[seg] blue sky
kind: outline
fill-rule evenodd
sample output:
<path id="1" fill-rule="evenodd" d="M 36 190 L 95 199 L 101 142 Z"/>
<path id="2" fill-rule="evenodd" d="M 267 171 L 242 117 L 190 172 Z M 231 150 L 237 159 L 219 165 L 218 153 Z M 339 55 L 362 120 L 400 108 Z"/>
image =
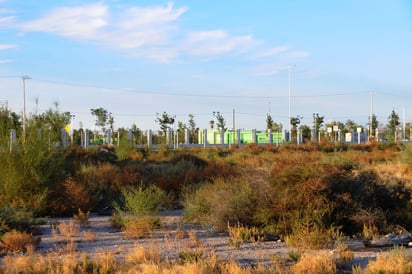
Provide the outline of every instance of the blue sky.
<path id="1" fill-rule="evenodd" d="M 213 111 L 219 111 L 225 118 L 228 126 L 232 127 L 232 111 L 235 110 L 235 128 L 264 129 L 268 112 L 276 122 L 288 129 L 289 103 L 291 117 L 301 115 L 303 124 L 311 125 L 313 112 L 324 116 L 326 122 L 351 120 L 366 126 L 372 105 L 379 122 L 386 124 L 392 109 L 408 122 L 412 122 L 412 1 L 368 1 L 243 1 L 132 1 L 122 0 L 88 1 L 83 0 L 37 1 L 0 0 L 0 101 L 6 101 L 11 109 L 21 113 L 23 103 L 21 75 L 28 75 L 31 79 L 26 81 L 26 104 L 28 113 L 40 112 L 52 107 L 54 102 L 58 102 L 60 111 L 68 111 L 76 115 L 72 126 L 93 127 L 94 122 L 89 109 L 102 107 L 113 113 L 116 127 L 129 127 L 134 123 L 141 129 L 159 129 L 155 114 L 164 112 L 187 124 L 189 114 L 193 114 L 198 127 L 208 129 Z"/>

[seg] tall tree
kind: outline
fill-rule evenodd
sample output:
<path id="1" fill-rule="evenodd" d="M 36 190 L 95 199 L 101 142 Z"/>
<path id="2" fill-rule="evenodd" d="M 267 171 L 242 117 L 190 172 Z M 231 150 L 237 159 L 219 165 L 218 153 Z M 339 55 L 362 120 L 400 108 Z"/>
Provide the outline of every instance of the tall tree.
<path id="1" fill-rule="evenodd" d="M 165 112 L 164 111 L 161 115 L 158 113 L 157 112 L 157 117 L 155 121 L 160 125 L 160 128 L 166 137 L 167 130 L 173 125 L 175 121 L 175 117 L 173 116 L 171 116 Z"/>
<path id="2" fill-rule="evenodd" d="M 214 112 L 215 118 L 216 116 L 217 124 L 217 129 L 221 131 L 226 131 L 227 127 L 226 129 L 226 122 L 223 116 L 220 112 Z"/>
<path id="3" fill-rule="evenodd" d="M 274 123 L 273 119 L 270 114 L 267 114 L 266 119 L 266 128 L 267 130 L 272 129 L 273 129 L 273 125 Z"/>
<path id="4" fill-rule="evenodd" d="M 198 129 L 196 128 L 196 124 L 194 118 L 195 117 L 191 114 L 189 114 L 188 126 L 190 133 L 190 143 L 194 143 L 196 139 L 196 137 L 198 133 Z"/>
<path id="5" fill-rule="evenodd" d="M 400 124 L 400 120 L 399 115 L 394 111 L 396 110 L 392 110 L 392 111 L 389 117 L 388 118 L 388 124 L 387 126 L 390 131 L 391 135 L 394 136 L 394 135 L 397 130 L 397 129 Z"/>
<path id="6" fill-rule="evenodd" d="M 292 126 L 292 132 L 290 133 L 291 135 L 291 140 L 292 142 L 295 137 L 297 140 L 297 129 L 300 122 L 303 117 L 302 117 L 299 115 L 295 116 L 297 117 L 291 117 L 290 119 L 290 123 Z"/>
<path id="7" fill-rule="evenodd" d="M 95 120 L 95 125 L 99 127 L 104 131 L 108 121 L 108 112 L 106 109 L 99 107 L 101 108 L 91 109 L 91 113 L 94 117 L 95 115 L 96 122 Z"/>
<path id="8" fill-rule="evenodd" d="M 9 135 L 11 130 L 13 129 L 17 131 L 19 131 L 20 127 L 21 127 L 20 116 L 14 112 L 13 112 L 8 108 L 8 104 L 7 101 L 5 102 L 0 102 L 0 139 L 3 140 L 8 140 Z"/>

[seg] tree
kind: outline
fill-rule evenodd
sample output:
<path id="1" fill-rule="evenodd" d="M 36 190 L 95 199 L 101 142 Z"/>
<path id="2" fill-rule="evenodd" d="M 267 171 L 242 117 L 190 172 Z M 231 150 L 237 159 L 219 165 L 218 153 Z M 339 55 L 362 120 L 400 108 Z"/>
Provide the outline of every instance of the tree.
<path id="1" fill-rule="evenodd" d="M 174 124 L 175 120 L 175 116 L 171 116 L 165 112 L 164 111 L 160 117 L 160 115 L 158 112 L 157 115 L 158 116 L 155 121 L 160 125 L 160 128 L 161 130 L 164 134 L 166 137 L 167 130 Z"/>
<path id="2" fill-rule="evenodd" d="M 388 123 L 387 127 L 390 131 L 390 136 L 395 136 L 395 132 L 396 133 L 398 128 L 400 124 L 400 120 L 399 115 L 394 111 L 396 110 L 392 110 L 392 111 L 389 117 L 388 118 Z"/>
<path id="3" fill-rule="evenodd" d="M 348 119 L 350 120 L 347 120 L 344 126 L 345 131 L 348 132 L 357 131 L 357 128 L 360 126 L 352 120 Z"/>
<path id="4" fill-rule="evenodd" d="M 217 123 L 217 129 L 221 131 L 226 131 L 227 127 L 226 129 L 226 124 L 225 120 L 223 116 L 220 112 L 213 112 L 214 116 L 216 117 Z"/>
<path id="5" fill-rule="evenodd" d="M 303 117 L 302 117 L 299 115 L 295 116 L 297 117 L 291 117 L 290 119 L 290 123 L 292 126 L 292 130 L 291 128 L 292 132 L 290 133 L 291 135 L 291 140 L 292 142 L 294 137 L 295 138 L 297 139 L 297 128 L 300 123 L 300 122 Z"/>
<path id="6" fill-rule="evenodd" d="M 95 125 L 99 127 L 101 127 L 102 131 L 105 131 L 105 128 L 108 122 L 108 112 L 106 109 L 102 108 L 99 108 L 95 109 L 91 109 L 91 113 L 96 119 Z"/>
<path id="7" fill-rule="evenodd" d="M 213 131 L 215 122 L 214 120 L 210 120 L 209 122 L 211 130 L 212 129 Z"/>
<path id="8" fill-rule="evenodd" d="M 266 127 L 269 131 L 269 129 L 273 129 L 273 126 L 274 122 L 270 114 L 267 114 L 266 119 Z"/>
<path id="9" fill-rule="evenodd" d="M 313 124 L 314 129 L 314 133 L 313 140 L 316 140 L 318 135 L 318 133 L 324 121 L 324 116 L 321 116 L 317 113 L 313 113 L 313 120 L 314 126 Z"/>
<path id="10" fill-rule="evenodd" d="M 183 141 L 184 139 L 184 133 L 187 128 L 186 124 L 181 121 L 178 121 L 178 129 L 177 127 L 178 140 L 179 140 Z"/>
<path id="11" fill-rule="evenodd" d="M 198 129 L 196 128 L 196 124 L 194 118 L 195 117 L 191 114 L 189 114 L 188 126 L 190 133 L 190 143 L 195 143 L 196 137 L 197 137 Z"/>
<path id="12" fill-rule="evenodd" d="M 302 135 L 303 142 L 305 142 L 305 140 L 310 140 L 311 130 L 309 126 L 307 125 L 301 125 L 300 128 Z"/>
<path id="13" fill-rule="evenodd" d="M 60 143 L 61 139 L 61 131 L 66 125 L 70 123 L 71 116 L 72 116 L 70 112 L 60 112 L 58 108 L 59 104 L 55 101 L 54 106 L 56 108 L 50 108 L 43 113 L 35 115 L 30 119 L 28 121 L 29 126 L 36 129 L 40 133 L 48 138 L 49 144 L 53 144 Z"/>
<path id="14" fill-rule="evenodd" d="M 21 128 L 20 116 L 14 112 L 11 111 L 8 107 L 7 101 L 3 103 L 0 102 L 0 140 L 4 140 L 5 141 L 9 140 L 10 132 L 13 129 L 17 131 Z"/>
<path id="15" fill-rule="evenodd" d="M 370 136 L 375 136 L 377 131 L 378 131 L 379 123 L 375 114 L 373 114 L 372 117 L 372 132 L 369 133 Z M 370 122 L 369 125 L 370 127 Z"/>
<path id="16" fill-rule="evenodd" d="M 110 128 L 113 133 L 114 129 L 114 125 L 113 127 L 114 123 L 114 116 L 113 118 L 112 113 L 109 113 L 108 118 L 108 123 Z"/>

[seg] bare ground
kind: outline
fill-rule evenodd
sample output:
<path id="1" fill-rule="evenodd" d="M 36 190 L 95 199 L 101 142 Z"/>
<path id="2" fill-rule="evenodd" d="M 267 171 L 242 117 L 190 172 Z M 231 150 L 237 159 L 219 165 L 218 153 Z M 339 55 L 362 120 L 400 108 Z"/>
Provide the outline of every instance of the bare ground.
<path id="1" fill-rule="evenodd" d="M 91 215 L 88 226 L 82 227 L 76 235 L 70 237 L 70 241 L 75 243 L 74 248 L 79 253 L 86 252 L 90 258 L 106 252 L 112 252 L 119 261 L 123 261 L 126 255 L 139 247 L 143 247 L 149 250 L 159 250 L 163 259 L 173 260 L 179 260 L 179 252 L 191 250 L 201 250 L 204 258 L 213 253 L 221 261 L 233 260 L 242 265 L 269 264 L 274 264 L 275 260 L 292 263 L 288 254 L 293 248 L 286 246 L 285 242 L 271 241 L 248 243 L 241 243 L 239 247 L 233 247 L 228 244 L 228 238 L 226 234 L 218 233 L 206 228 L 182 223 L 181 211 L 170 211 L 162 217 L 162 226 L 153 233 L 150 237 L 142 239 L 130 239 L 121 231 L 111 225 L 110 216 Z M 49 219 L 47 224 L 41 226 L 42 232 L 41 241 L 35 252 L 45 254 L 52 252 L 57 252 L 66 248 L 67 238 L 52 232 L 52 224 L 73 221 L 73 218 L 59 218 L 57 219 Z M 355 256 L 353 260 L 344 264 L 340 268 L 342 273 L 351 273 L 352 266 L 360 265 L 363 269 L 370 260 L 376 260 L 376 255 L 387 250 L 375 249 L 366 249 L 360 240 L 349 240 L 348 245 L 353 250 Z"/>

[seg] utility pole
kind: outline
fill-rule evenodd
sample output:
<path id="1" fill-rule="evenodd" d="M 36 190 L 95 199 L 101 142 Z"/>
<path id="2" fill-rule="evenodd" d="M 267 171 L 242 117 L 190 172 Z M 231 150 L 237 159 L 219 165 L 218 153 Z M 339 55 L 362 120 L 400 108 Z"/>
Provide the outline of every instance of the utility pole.
<path id="1" fill-rule="evenodd" d="M 291 131 L 292 127 L 291 122 L 291 65 L 289 65 L 288 70 L 289 77 L 288 94 L 288 99 L 289 97 L 288 104 L 288 115 L 289 131 L 289 135 L 291 135 Z"/>
<path id="2" fill-rule="evenodd" d="M 22 82 L 23 100 L 23 115 L 22 119 L 23 123 L 23 136 L 25 142 L 26 132 L 26 107 L 25 90 L 25 81 L 32 78 L 28 77 L 30 76 L 25 75 L 23 76 L 21 76 Z"/>
<path id="3" fill-rule="evenodd" d="M 368 141 L 371 135 L 372 137 L 373 135 L 372 136 L 373 132 L 373 96 L 374 92 L 371 91 L 370 94 L 370 117 L 369 126 L 370 132 L 369 131 Z"/>
<path id="4" fill-rule="evenodd" d="M 288 120 L 289 126 L 289 135 L 291 136 L 292 129 L 291 118 L 291 71 L 292 65 L 289 65 L 288 68 L 288 83 L 288 96 L 289 100 L 288 105 L 288 116 L 289 122 Z M 292 66 L 295 67 L 295 65 Z"/>

